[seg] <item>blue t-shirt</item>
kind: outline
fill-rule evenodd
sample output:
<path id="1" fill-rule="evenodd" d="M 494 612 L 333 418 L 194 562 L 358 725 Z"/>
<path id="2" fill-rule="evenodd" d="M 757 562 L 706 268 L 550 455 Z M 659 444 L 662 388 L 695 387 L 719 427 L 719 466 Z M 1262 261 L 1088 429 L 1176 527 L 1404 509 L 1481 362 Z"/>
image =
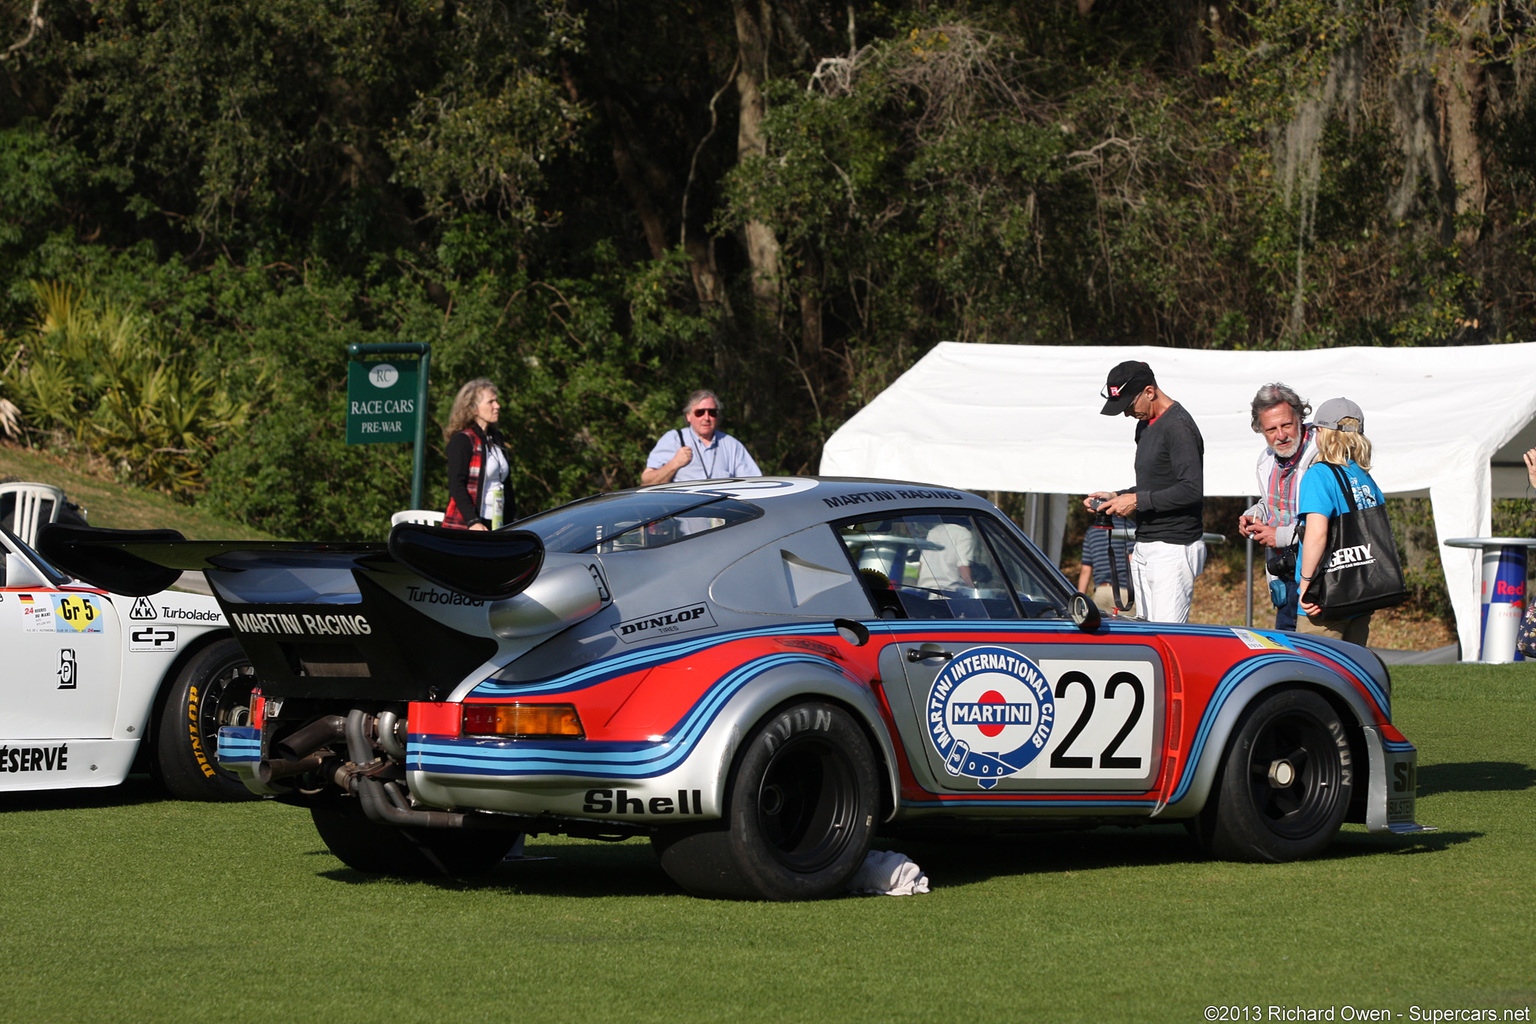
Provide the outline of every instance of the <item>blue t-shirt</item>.
<path id="1" fill-rule="evenodd" d="M 1319 460 L 1307 470 L 1301 482 L 1298 495 L 1298 516 L 1303 522 L 1309 513 L 1318 513 L 1332 518 L 1350 511 L 1349 503 L 1339 485 L 1339 481 L 1328 464 Z M 1354 495 L 1357 506 L 1362 509 L 1376 506 L 1384 502 L 1384 496 L 1374 480 L 1352 460 L 1340 467 Z M 1301 559 L 1297 558 L 1296 579 L 1300 579 Z"/>

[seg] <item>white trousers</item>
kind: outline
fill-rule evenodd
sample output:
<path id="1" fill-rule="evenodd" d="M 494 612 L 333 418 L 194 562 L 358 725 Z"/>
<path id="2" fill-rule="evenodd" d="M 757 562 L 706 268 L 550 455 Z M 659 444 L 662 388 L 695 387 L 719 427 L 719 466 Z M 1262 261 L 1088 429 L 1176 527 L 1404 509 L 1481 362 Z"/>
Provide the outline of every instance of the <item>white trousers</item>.
<path id="1" fill-rule="evenodd" d="M 1202 572 L 1206 559 L 1206 546 L 1203 539 L 1186 545 L 1167 542 L 1137 540 L 1130 556 L 1130 569 L 1134 585 L 1136 602 L 1140 615 L 1148 621 L 1180 623 L 1188 623 L 1195 579 Z"/>

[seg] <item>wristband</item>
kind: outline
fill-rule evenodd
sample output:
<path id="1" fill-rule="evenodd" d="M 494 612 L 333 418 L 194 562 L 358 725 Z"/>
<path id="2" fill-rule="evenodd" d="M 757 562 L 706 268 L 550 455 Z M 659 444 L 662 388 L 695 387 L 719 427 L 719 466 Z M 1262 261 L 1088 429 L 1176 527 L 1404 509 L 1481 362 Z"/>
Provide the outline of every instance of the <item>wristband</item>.
<path id="1" fill-rule="evenodd" d="M 1299 580 L 1306 581 L 1310 582 L 1315 576 L 1315 572 L 1313 576 L 1301 575 L 1299 573 Z"/>

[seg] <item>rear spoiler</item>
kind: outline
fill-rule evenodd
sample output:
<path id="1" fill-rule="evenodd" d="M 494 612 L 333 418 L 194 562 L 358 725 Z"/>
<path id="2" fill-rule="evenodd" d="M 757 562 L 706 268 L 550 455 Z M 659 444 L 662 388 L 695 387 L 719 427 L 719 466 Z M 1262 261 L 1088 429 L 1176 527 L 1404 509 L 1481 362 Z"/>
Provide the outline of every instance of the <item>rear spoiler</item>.
<path id="1" fill-rule="evenodd" d="M 496 640 L 455 629 L 400 597 L 406 587 L 425 581 L 463 596 L 469 605 L 515 597 L 536 580 L 544 561 L 543 541 L 532 532 L 451 530 L 422 524 L 397 524 L 387 542 L 192 541 L 173 530 L 128 531 L 51 524 L 39 532 L 38 551 L 57 568 L 93 586 L 128 596 L 148 596 L 171 586 L 184 571 L 203 571 L 230 626 L 251 659 L 267 694 L 300 697 L 346 697 L 385 700 L 438 700 L 497 652 Z"/>
<path id="2" fill-rule="evenodd" d="M 540 537 L 528 531 L 473 531 L 403 523 L 392 528 L 387 545 L 369 542 L 188 541 L 177 530 L 119 530 L 48 523 L 39 533 L 38 551 L 57 568 L 96 587 L 127 596 L 148 596 L 172 586 L 183 572 L 245 571 L 269 561 L 289 565 L 308 561 L 332 565 L 349 558 L 356 567 L 387 571 L 395 563 L 427 580 L 468 597 L 497 601 L 521 593 L 538 576 L 545 552 Z"/>

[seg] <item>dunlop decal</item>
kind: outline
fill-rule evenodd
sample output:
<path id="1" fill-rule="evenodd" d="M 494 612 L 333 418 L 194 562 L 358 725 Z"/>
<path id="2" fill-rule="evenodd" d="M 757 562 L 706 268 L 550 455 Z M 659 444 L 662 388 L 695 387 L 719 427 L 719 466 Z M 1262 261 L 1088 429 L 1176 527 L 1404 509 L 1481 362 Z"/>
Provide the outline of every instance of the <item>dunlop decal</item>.
<path id="1" fill-rule="evenodd" d="M 716 623 L 704 601 L 694 604 L 680 607 L 628 620 L 615 626 L 612 631 L 625 643 L 634 643 L 664 637 L 670 637 L 690 632 L 714 627 Z"/>

